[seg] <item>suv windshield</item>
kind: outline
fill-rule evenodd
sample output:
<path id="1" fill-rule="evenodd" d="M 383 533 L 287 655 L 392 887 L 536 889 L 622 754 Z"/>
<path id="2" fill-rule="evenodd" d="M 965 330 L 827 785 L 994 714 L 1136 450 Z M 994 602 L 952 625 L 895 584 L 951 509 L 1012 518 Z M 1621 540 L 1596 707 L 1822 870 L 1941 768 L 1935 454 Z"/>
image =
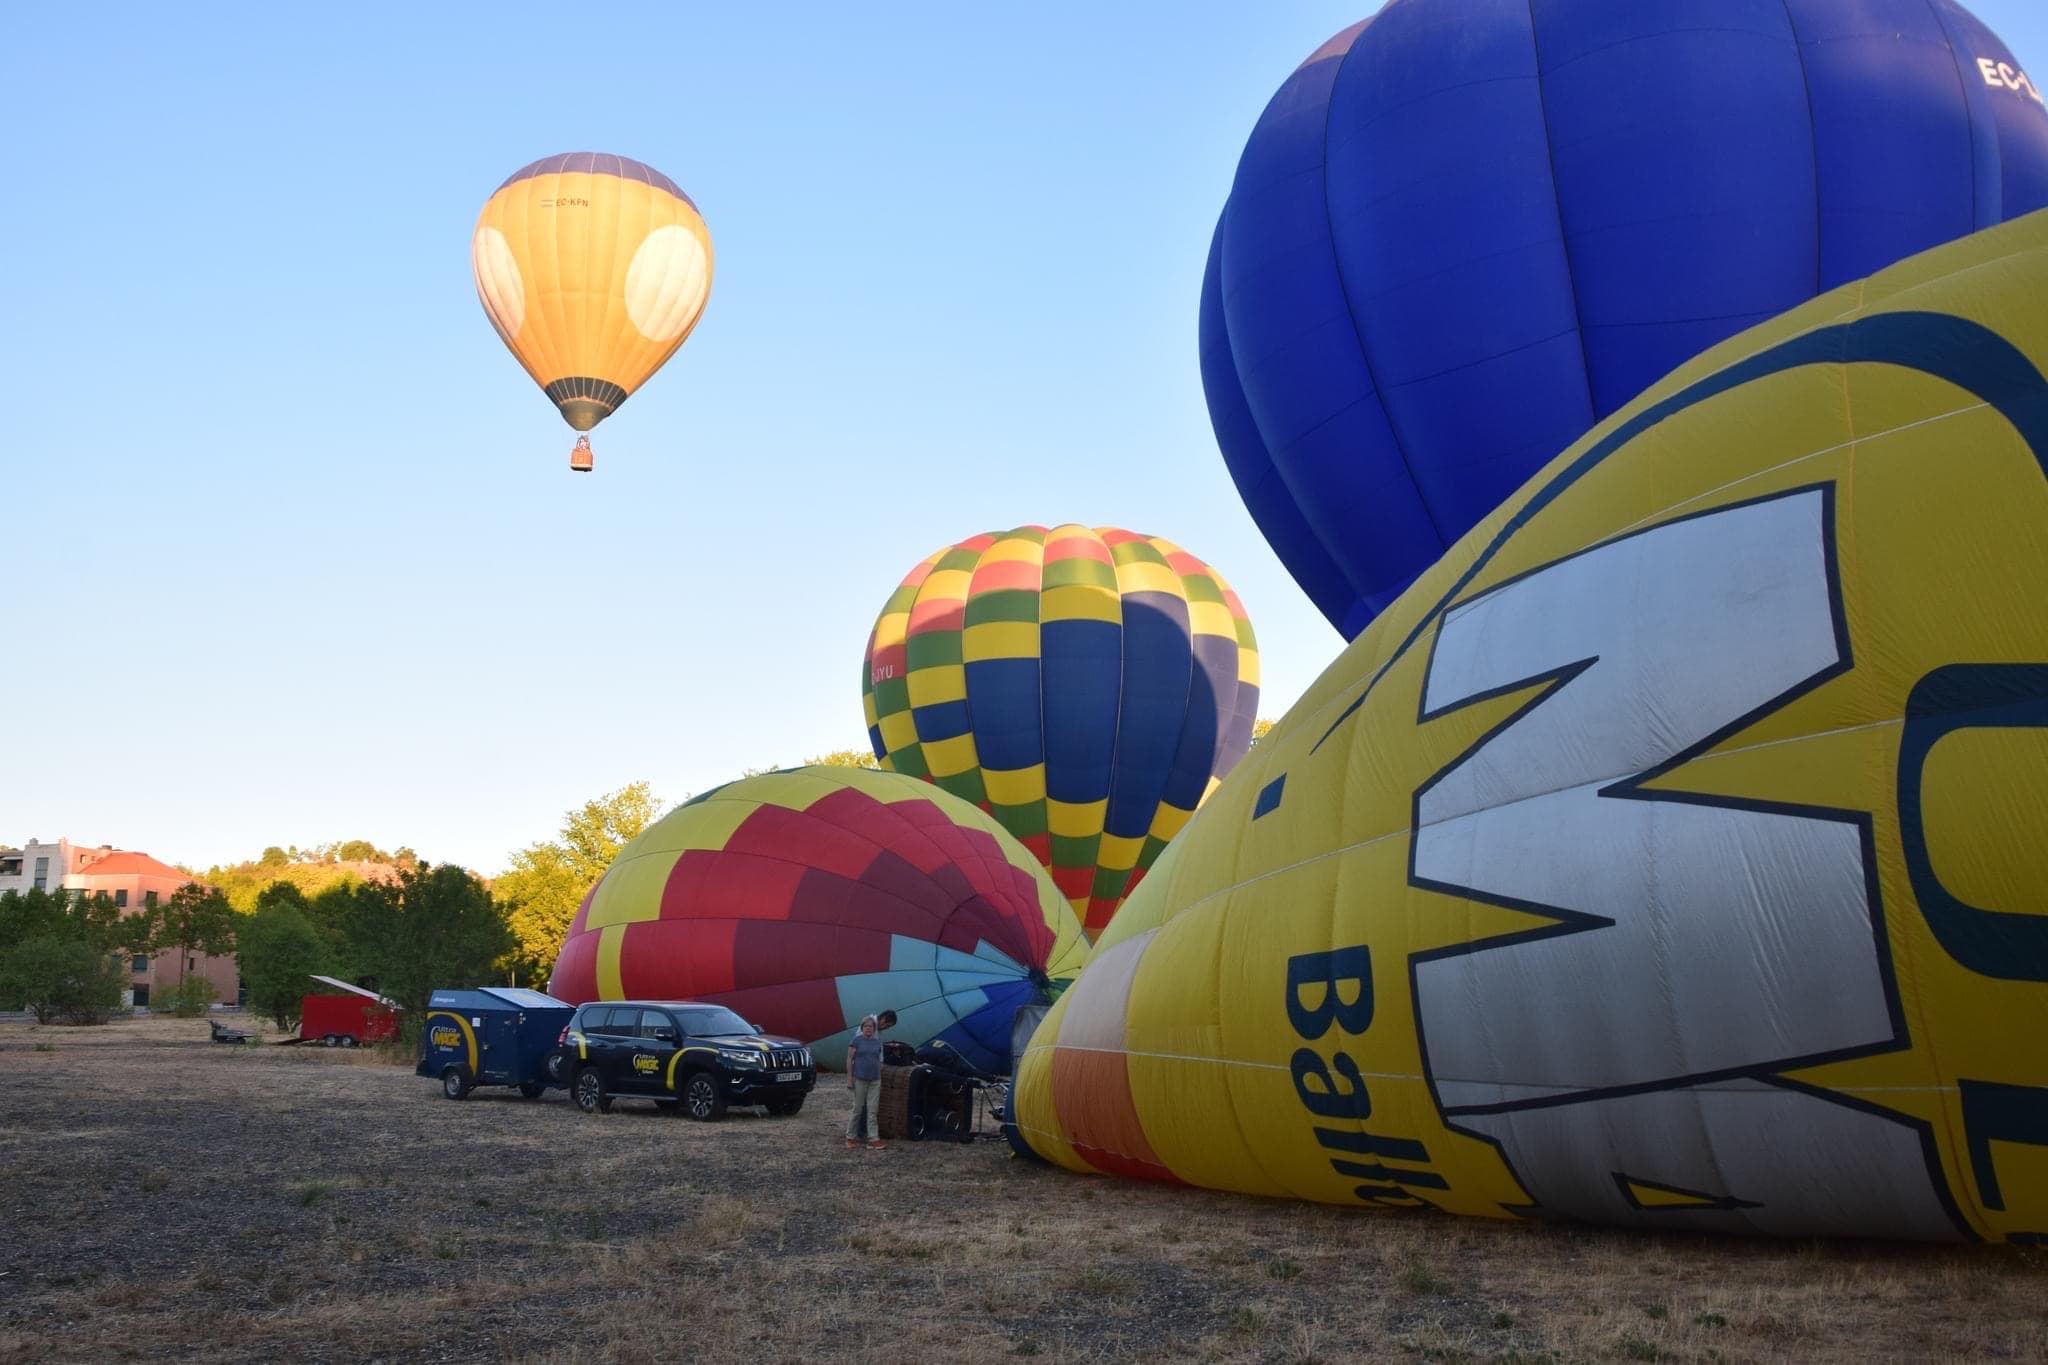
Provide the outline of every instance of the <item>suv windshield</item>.
<path id="1" fill-rule="evenodd" d="M 757 1030 L 752 1025 L 732 1011 L 719 1007 L 699 1007 L 675 1010 L 685 1030 L 690 1036 L 707 1037 L 754 1034 Z"/>

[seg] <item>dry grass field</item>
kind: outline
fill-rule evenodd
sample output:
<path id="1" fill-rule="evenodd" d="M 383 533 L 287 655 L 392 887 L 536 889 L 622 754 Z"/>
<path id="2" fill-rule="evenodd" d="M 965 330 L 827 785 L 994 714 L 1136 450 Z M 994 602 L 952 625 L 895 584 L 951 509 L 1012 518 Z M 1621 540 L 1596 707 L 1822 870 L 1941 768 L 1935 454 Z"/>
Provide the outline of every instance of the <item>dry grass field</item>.
<path id="1" fill-rule="evenodd" d="M 210 1045 L 203 1022 L 157 1019 L 83 1030 L 0 1023 L 0 1365 L 139 1359 L 446 1362 L 1197 1360 L 1295 1362 L 1369 1360 L 2048 1360 L 2048 1253 L 1668 1237 L 1337 1210 L 1076 1177 L 1012 1159 L 1002 1143 L 902 1145 L 849 1153 L 840 1143 L 848 1096 L 827 1077 L 801 1116 L 779 1121 L 742 1111 L 705 1126 L 630 1100 L 598 1118 L 579 1115 L 558 1090 L 533 1103 L 501 1090 L 447 1103 L 434 1083 L 367 1052 Z"/>

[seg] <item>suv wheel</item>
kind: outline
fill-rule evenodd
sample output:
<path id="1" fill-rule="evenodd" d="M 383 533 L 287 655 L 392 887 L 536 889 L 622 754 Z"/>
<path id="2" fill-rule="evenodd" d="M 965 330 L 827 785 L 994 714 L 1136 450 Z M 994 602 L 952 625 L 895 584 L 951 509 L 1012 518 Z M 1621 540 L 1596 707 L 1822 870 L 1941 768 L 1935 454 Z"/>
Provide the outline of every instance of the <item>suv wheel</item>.
<path id="1" fill-rule="evenodd" d="M 764 1107 L 769 1115 L 779 1117 L 793 1116 L 801 1110 L 804 1098 L 800 1096 L 793 1099 L 770 1101 Z"/>
<path id="2" fill-rule="evenodd" d="M 692 1120 L 711 1121 L 719 1119 L 725 1111 L 725 1100 L 716 1078 L 710 1072 L 698 1071 L 690 1074 L 683 1087 L 682 1098 L 685 1111 Z"/>
<path id="3" fill-rule="evenodd" d="M 463 1099 L 470 1093 L 472 1086 L 467 1071 L 463 1067 L 451 1066 L 443 1070 L 441 1078 L 444 1095 L 447 1099 L 458 1101 Z"/>
<path id="4" fill-rule="evenodd" d="M 537 1100 L 544 1094 L 545 1086 L 537 1082 L 526 1082 L 520 1084 L 518 1088 L 521 1095 L 528 1100 Z"/>
<path id="5" fill-rule="evenodd" d="M 556 1084 L 563 1084 L 568 1076 L 570 1058 L 568 1050 L 563 1047 L 558 1047 L 547 1055 L 542 1064 L 542 1071 L 546 1081 Z"/>
<path id="6" fill-rule="evenodd" d="M 607 1093 L 600 1074 L 595 1067 L 584 1067 L 576 1073 L 572 1088 L 573 1099 L 578 1109 L 587 1114 L 611 1111 L 612 1097 Z"/>

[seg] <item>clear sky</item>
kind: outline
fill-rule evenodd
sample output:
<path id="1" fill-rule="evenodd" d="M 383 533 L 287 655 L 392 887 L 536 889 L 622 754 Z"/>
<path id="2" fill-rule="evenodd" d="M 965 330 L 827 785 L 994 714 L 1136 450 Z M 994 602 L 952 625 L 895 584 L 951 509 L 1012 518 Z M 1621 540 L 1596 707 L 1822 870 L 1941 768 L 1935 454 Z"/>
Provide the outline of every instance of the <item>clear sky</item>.
<path id="1" fill-rule="evenodd" d="M 0 844 L 68 836 L 199 866 L 253 857 L 266 845 L 362 838 L 495 873 L 513 849 L 554 834 L 564 809 L 640 778 L 671 802 L 757 767 L 866 743 L 858 692 L 863 646 L 876 611 L 905 571 L 930 551 L 981 530 L 1071 520 L 1165 535 L 1216 565 L 1238 587 L 1261 637 L 1268 716 L 1279 717 L 1340 646 L 1242 511 L 1210 434 L 1196 361 L 1197 296 L 1209 235 L 1251 124 L 1289 70 L 1372 2 L 787 6 L 562 6 L 144 5 L 122 7 L 16 7 L 0 50 L 0 122 L 16 140 L 14 191 L 0 220 L 0 358 L 15 420 L 4 450 L 10 658 L 1 679 Z M 717 243 L 717 276 L 702 326 L 672 362 L 595 433 L 596 474 L 566 470 L 571 434 L 488 327 L 470 281 L 468 242 L 481 203 L 510 171 L 544 154 L 611 150 L 661 168 L 693 195 Z M 2048 3 L 1976 0 L 1970 6 L 2037 74 L 2048 68 Z"/>

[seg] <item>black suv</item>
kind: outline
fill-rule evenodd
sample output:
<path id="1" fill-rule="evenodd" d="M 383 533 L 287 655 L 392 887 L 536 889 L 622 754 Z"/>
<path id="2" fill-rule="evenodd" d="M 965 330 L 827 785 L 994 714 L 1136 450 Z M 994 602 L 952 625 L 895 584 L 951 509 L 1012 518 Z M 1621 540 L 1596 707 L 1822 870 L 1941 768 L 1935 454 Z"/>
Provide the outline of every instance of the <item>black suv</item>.
<path id="1" fill-rule="evenodd" d="M 666 1106 L 678 1105 L 693 1119 L 707 1121 L 721 1117 L 728 1105 L 761 1105 L 773 1116 L 795 1115 L 817 1080 L 811 1051 L 799 1040 L 761 1035 L 753 1025 L 722 1005 L 669 1001 L 615 1001 L 580 1005 L 561 1035 L 559 1047 L 548 1068 L 550 1078 L 567 1085 L 577 1107 L 588 1113 L 610 1110 L 614 1097 L 644 1097 Z"/>

